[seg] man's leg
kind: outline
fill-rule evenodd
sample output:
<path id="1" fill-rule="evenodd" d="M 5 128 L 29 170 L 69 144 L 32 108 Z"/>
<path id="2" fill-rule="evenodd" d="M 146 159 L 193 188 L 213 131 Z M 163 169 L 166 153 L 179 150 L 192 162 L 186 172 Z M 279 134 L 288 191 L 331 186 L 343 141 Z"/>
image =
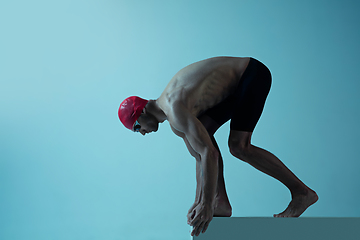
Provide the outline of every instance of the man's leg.
<path id="1" fill-rule="evenodd" d="M 218 150 L 220 154 L 219 156 L 218 163 L 218 180 L 217 185 L 216 202 L 214 216 L 217 217 L 230 217 L 232 214 L 232 208 L 229 201 L 226 190 L 224 178 L 224 173 L 223 160 L 221 155 L 220 150 L 214 137 L 215 136 L 211 136 L 212 141 L 214 145 Z"/>
<path id="2" fill-rule="evenodd" d="M 219 152 L 218 167 L 218 179 L 217 186 L 216 201 L 216 205 L 215 209 L 214 216 L 219 217 L 230 217 L 232 214 L 232 210 L 226 191 L 225 183 L 224 178 L 224 168 L 223 161 L 220 150 L 216 141 L 213 135 L 214 135 L 221 125 L 219 124 L 210 117 L 205 114 L 205 115 L 201 116 L 199 119 L 207 130 L 214 146 L 218 151 Z M 200 163 L 198 167 L 197 165 L 197 172 L 200 167 Z"/>
<path id="3" fill-rule="evenodd" d="M 215 207 L 214 216 L 217 217 L 230 217 L 232 214 L 232 208 L 229 201 L 226 191 L 225 183 L 224 179 L 223 170 L 223 161 L 220 153 L 218 164 L 219 168 L 218 173 L 218 177 L 216 197 L 215 202 L 216 200 Z M 193 204 L 190 208 L 187 217 L 189 222 L 194 216 L 193 211 L 193 209 L 200 203 L 201 197 L 201 193 L 202 179 L 200 175 L 201 175 L 201 165 L 199 160 L 196 160 L 196 182 L 197 180 L 196 193 L 195 200 Z M 213 136 L 212 135 L 212 139 L 216 148 L 218 148 L 218 147 L 215 140 Z"/>
<path id="4" fill-rule="evenodd" d="M 213 136 L 217 129 L 221 126 L 209 117 L 203 114 L 199 119 L 207 130 L 211 138 L 214 145 L 219 152 L 218 167 L 219 165 L 218 176 L 217 190 L 216 201 L 216 206 L 214 216 L 219 217 L 230 217 L 232 213 L 232 209 L 226 192 L 224 177 L 223 172 L 224 168 L 223 167 L 223 160 L 221 156 L 220 150 Z M 188 212 L 188 220 L 192 219 L 191 212 L 197 205 L 200 201 L 201 197 L 201 190 L 202 180 L 200 175 L 201 169 L 200 159 L 196 159 L 196 178 L 197 182 L 195 202 L 191 207 Z M 188 149 L 189 147 L 188 143 L 187 145 Z"/>
<path id="5" fill-rule="evenodd" d="M 283 183 L 291 191 L 292 200 L 286 210 L 279 214 L 274 214 L 274 217 L 298 217 L 311 205 L 315 203 L 318 199 L 318 197 L 316 193 L 308 187 L 299 179 L 273 154 L 263 149 L 257 147 L 251 144 L 251 138 L 252 132 L 248 132 L 231 130 L 229 140 L 229 146 L 231 154 L 237 158 L 242 160 L 248 163 L 257 169 L 273 177 Z"/>

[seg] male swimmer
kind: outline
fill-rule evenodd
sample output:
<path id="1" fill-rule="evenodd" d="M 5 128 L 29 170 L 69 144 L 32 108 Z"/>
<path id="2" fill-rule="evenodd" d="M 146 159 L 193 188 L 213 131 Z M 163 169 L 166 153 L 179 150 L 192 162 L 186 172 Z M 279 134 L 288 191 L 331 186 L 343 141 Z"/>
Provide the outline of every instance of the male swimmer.
<path id="1" fill-rule="evenodd" d="M 318 200 L 317 194 L 307 186 L 274 155 L 267 151 L 251 144 L 251 138 L 253 131 L 261 115 L 272 81 L 271 74 L 266 66 L 254 58 L 226 57 L 215 57 L 194 63 L 182 69 L 172 78 L 159 98 L 155 100 L 147 100 L 134 96 L 125 99 L 120 105 L 118 112 L 119 118 L 126 128 L 144 135 L 158 130 L 158 124 L 167 120 L 175 134 L 183 139 L 189 152 L 196 160 L 196 179 L 197 183 L 195 201 L 187 213 L 188 224 L 194 228 L 190 235 L 194 236 L 206 231 L 213 216 L 230 217 L 233 212 L 226 192 L 223 174 L 223 161 L 214 134 L 221 125 L 230 120 L 230 133 L 228 141 L 229 150 L 232 155 L 280 181 L 290 190 L 292 199 L 287 208 L 282 212 L 273 217 L 299 217 L 307 208 Z"/>

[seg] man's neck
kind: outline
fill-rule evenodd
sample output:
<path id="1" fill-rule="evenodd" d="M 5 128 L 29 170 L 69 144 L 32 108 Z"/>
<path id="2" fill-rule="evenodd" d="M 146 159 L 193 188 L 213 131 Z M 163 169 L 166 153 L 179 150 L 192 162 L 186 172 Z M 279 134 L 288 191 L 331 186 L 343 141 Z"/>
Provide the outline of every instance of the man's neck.
<path id="1" fill-rule="evenodd" d="M 158 105 L 156 100 L 149 100 L 148 105 L 147 103 L 146 109 L 147 113 L 149 113 L 155 117 L 160 123 L 165 122 L 163 121 L 167 120 L 167 117 L 160 107 Z"/>

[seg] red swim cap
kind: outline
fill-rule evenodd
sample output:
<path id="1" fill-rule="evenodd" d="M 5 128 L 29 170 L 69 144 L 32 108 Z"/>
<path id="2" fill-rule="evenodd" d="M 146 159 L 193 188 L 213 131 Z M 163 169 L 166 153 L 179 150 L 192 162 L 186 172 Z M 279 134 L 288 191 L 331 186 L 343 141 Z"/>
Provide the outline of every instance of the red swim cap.
<path id="1" fill-rule="evenodd" d="M 133 126 L 136 121 L 141 114 L 143 109 L 149 101 L 136 96 L 132 96 L 127 98 L 121 103 L 118 111 L 118 115 L 120 120 L 127 129 L 133 130 Z"/>

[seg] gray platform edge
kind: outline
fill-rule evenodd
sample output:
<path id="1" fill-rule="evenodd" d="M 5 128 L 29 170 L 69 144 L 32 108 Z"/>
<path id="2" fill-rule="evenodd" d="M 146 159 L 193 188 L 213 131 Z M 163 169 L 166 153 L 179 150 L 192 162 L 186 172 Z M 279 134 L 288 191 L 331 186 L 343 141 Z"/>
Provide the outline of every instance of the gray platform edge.
<path id="1" fill-rule="evenodd" d="M 202 233 L 197 237 L 190 237 L 190 239 L 197 240 L 254 240 L 272 239 L 281 240 L 298 240 L 302 239 L 311 240 L 360 240 L 360 217 L 311 217 L 289 218 L 257 217 L 234 217 L 226 218 L 214 217 L 206 233 L 202 234 Z"/>

